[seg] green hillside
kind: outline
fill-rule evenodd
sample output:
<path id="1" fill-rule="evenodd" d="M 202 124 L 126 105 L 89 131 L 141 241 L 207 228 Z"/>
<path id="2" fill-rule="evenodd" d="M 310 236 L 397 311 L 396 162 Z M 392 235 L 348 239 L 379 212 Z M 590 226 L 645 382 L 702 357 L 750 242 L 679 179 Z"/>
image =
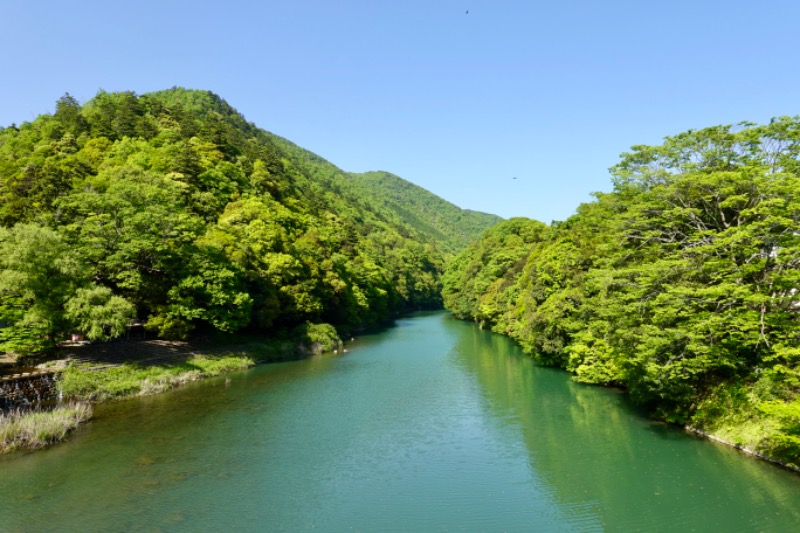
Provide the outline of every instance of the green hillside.
<path id="1" fill-rule="evenodd" d="M 313 179 L 331 193 L 347 199 L 349 203 L 365 210 L 373 211 L 384 221 L 411 229 L 419 240 L 434 243 L 449 255 L 459 252 L 479 236 L 481 232 L 502 220 L 500 216 L 462 209 L 416 185 L 388 172 L 347 173 L 312 152 L 306 150 L 283 138 L 271 135 L 271 139 L 296 166 L 304 168 Z"/>
<path id="2" fill-rule="evenodd" d="M 247 122 L 244 117 L 214 93 L 176 88 L 143 95 L 101 92 L 83 106 L 67 94 L 58 101 L 54 113 L 0 130 L 0 325 L 0 349 L 21 354 L 46 348 L 73 332 L 100 340 L 120 335 L 131 319 L 138 318 L 163 337 L 184 337 L 195 331 L 277 331 L 327 322 L 343 329 L 382 320 L 404 310 L 441 306 L 440 279 L 445 252 L 454 246 L 418 228 L 389 204 L 376 201 L 339 169 L 320 158 Z"/>
<path id="3" fill-rule="evenodd" d="M 375 171 L 371 172 L 349 174 L 354 183 L 361 187 L 365 193 L 371 195 L 373 203 L 400 215 L 404 221 L 430 240 L 442 243 L 446 250 L 451 253 L 457 253 L 479 237 L 482 232 L 502 220 L 499 216 L 460 208 L 428 191 L 389 172 Z"/>

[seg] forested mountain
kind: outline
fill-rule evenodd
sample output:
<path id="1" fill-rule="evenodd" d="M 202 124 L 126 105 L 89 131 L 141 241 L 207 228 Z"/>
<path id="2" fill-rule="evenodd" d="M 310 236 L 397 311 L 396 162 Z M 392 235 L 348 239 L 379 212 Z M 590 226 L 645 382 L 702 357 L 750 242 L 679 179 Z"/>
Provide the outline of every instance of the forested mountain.
<path id="1" fill-rule="evenodd" d="M 346 173 L 319 156 L 280 137 L 268 134 L 271 139 L 294 164 L 306 170 L 316 183 L 322 184 L 335 195 L 345 198 L 350 204 L 376 212 L 384 221 L 412 228 L 417 236 L 424 241 L 436 243 L 437 247 L 450 255 L 460 251 L 479 236 L 483 231 L 503 219 L 499 216 L 460 208 L 420 187 L 388 172 Z"/>
<path id="2" fill-rule="evenodd" d="M 254 126 L 214 93 L 175 88 L 139 96 L 131 92 L 99 94 L 83 106 L 67 94 L 57 102 L 55 113 L 0 130 L 0 326 L 0 349 L 20 353 L 43 349 L 72 332 L 98 339 L 118 336 L 135 316 L 164 337 L 184 337 L 196 329 L 273 331 L 321 321 L 346 328 L 383 319 L 403 310 L 441 305 L 440 280 L 444 252 L 453 246 L 415 228 L 387 204 L 372 201 L 345 173 L 320 158 Z"/>
<path id="3" fill-rule="evenodd" d="M 533 221 L 512 219 L 492 228 L 454 260 L 443 278 L 445 305 L 458 316 L 471 319 L 517 340 L 538 361 L 567 368 L 581 382 L 624 385 L 632 398 L 661 418 L 698 427 L 800 466 L 800 141 L 800 117 L 775 119 L 770 124 L 712 127 L 667 138 L 662 146 L 636 146 L 612 169 L 614 191 L 580 207 L 574 217 L 549 227 Z"/>
<path id="4" fill-rule="evenodd" d="M 479 237 L 482 232 L 502 220 L 499 216 L 460 208 L 428 191 L 389 172 L 375 171 L 363 173 L 350 173 L 353 182 L 359 185 L 363 195 L 370 195 L 373 202 L 390 212 L 397 213 L 407 223 L 430 240 L 441 243 L 448 252 L 457 253 Z"/>

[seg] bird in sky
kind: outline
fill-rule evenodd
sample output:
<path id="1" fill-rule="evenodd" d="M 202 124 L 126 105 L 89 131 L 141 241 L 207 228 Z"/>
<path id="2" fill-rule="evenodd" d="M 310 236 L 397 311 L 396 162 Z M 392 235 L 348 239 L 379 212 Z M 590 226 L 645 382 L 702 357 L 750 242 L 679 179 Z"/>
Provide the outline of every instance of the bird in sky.
<path id="1" fill-rule="evenodd" d="M 468 11 L 467 9 L 465 14 L 469 14 L 469 9 Z"/>

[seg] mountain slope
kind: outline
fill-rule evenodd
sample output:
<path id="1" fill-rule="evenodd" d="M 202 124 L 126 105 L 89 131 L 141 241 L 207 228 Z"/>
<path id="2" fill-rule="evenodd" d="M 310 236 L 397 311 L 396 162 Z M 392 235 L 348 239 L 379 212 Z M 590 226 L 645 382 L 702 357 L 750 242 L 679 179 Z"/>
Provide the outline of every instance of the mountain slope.
<path id="1" fill-rule="evenodd" d="M 133 93 L 101 93 L 82 106 L 67 94 L 58 101 L 55 113 L 0 130 L 0 320 L 0 349 L 22 353 L 51 345 L 71 332 L 99 339 L 118 336 L 135 316 L 163 336 L 182 337 L 197 329 L 274 331 L 322 321 L 346 328 L 383 319 L 405 309 L 441 306 L 441 274 L 446 246 L 409 224 L 401 214 L 374 200 L 335 166 L 287 141 L 256 127 L 218 96 L 209 92 L 177 88 L 139 96 Z"/>
<path id="2" fill-rule="evenodd" d="M 451 253 L 457 253 L 479 237 L 481 233 L 502 220 L 499 216 L 460 208 L 428 191 L 391 173 L 382 171 L 375 171 L 364 173 L 350 173 L 351 180 L 372 197 L 373 202 L 399 214 L 405 222 L 430 240 L 442 243 L 445 250 Z"/>
<path id="3" fill-rule="evenodd" d="M 332 193 L 345 198 L 360 209 L 376 213 L 384 221 L 410 228 L 415 238 L 425 242 L 432 242 L 449 255 L 457 253 L 473 241 L 485 230 L 503 219 L 499 216 L 462 209 L 416 185 L 388 172 L 347 173 L 312 152 L 308 151 L 281 137 L 271 135 L 271 139 L 290 159 L 294 165 L 305 170 L 317 185 Z"/>

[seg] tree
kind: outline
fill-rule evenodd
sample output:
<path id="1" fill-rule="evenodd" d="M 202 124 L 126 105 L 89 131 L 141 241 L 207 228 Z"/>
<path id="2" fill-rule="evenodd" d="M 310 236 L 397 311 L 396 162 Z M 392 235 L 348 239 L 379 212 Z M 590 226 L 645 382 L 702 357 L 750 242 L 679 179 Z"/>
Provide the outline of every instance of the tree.
<path id="1" fill-rule="evenodd" d="M 135 93 L 99 93 L 82 107 L 68 94 L 58 102 L 55 116 L 43 116 L 19 128 L 0 129 L 0 222 L 8 227 L 20 221 L 50 228 L 67 256 L 80 261 L 80 268 L 57 298 L 9 291 L 4 306 L 22 314 L 36 302 L 50 301 L 40 337 L 49 339 L 76 328 L 97 339 L 116 335 L 132 307 L 161 335 L 183 337 L 195 328 L 234 331 L 246 327 L 266 331 L 325 321 L 344 328 L 383 320 L 400 311 L 440 305 L 440 275 L 444 258 L 434 236 L 416 231 L 412 215 L 383 204 L 343 172 L 317 156 L 255 127 L 214 93 L 176 88 L 139 97 Z M 5 334 L 33 331 L 31 322 L 25 327 L 3 329 Z M 3 322 L 17 324 L 21 316 L 10 317 Z"/>
<path id="2" fill-rule="evenodd" d="M 88 130 L 88 123 L 82 114 L 80 105 L 78 101 L 67 92 L 57 102 L 54 117 L 62 126 L 64 131 L 76 137 Z"/>
<path id="3" fill-rule="evenodd" d="M 22 354 L 40 350 L 52 345 L 58 333 L 66 331 L 68 327 L 64 314 L 64 304 L 72 295 L 82 276 L 82 269 L 78 258 L 59 234 L 47 227 L 35 224 L 18 224 L 11 228 L 0 227 L 0 321 L 8 326 L 0 330 L 0 347 L 7 351 Z"/>
<path id="4" fill-rule="evenodd" d="M 95 285 L 84 288 L 79 288 L 73 297 L 68 300 L 65 305 L 65 317 L 73 323 L 75 328 L 91 340 L 106 340 L 120 336 L 125 333 L 126 327 L 135 316 L 136 312 L 135 306 L 121 297 L 114 295 L 109 288 Z"/>
<path id="5" fill-rule="evenodd" d="M 464 318 L 471 318 L 483 325 L 490 327 L 503 326 L 500 315 L 504 309 L 515 305 L 513 286 L 524 265 L 531 248 L 543 239 L 547 228 L 545 224 L 530 219 L 514 218 L 499 223 L 485 232 L 478 241 L 471 245 L 454 259 L 443 277 L 443 295 L 445 306 L 454 311 L 457 316 Z"/>

